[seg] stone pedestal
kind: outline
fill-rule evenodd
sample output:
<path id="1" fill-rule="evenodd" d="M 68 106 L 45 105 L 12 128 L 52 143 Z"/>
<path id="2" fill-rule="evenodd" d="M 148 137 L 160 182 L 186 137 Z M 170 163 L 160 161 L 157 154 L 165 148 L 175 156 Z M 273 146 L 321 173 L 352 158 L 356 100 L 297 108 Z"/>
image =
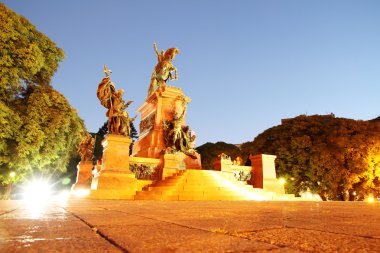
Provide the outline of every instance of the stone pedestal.
<path id="1" fill-rule="evenodd" d="M 97 189 L 91 191 L 91 198 L 100 199 L 133 199 L 137 189 L 137 180 L 129 168 L 129 147 L 132 141 L 129 137 L 118 135 L 111 135 L 106 136 L 102 143 L 103 147 L 103 156 L 102 167 L 97 178 Z"/>
<path id="2" fill-rule="evenodd" d="M 76 183 L 72 186 L 72 190 L 86 189 L 90 189 L 92 178 L 92 170 L 94 166 L 93 165 L 92 161 L 82 161 L 78 164 L 77 169 L 77 174 Z"/>
<path id="3" fill-rule="evenodd" d="M 173 120 L 173 112 L 182 113 L 183 108 L 181 99 L 184 95 L 181 89 L 169 86 L 165 86 L 164 88 L 158 90 L 146 99 L 142 106 L 137 110 L 141 114 L 140 129 L 140 136 L 134 145 L 133 150 L 133 155 L 139 157 L 158 158 L 162 155 L 162 151 L 166 148 L 164 138 L 163 120 L 169 121 Z M 185 116 L 183 119 L 182 125 L 185 125 Z M 186 99 L 189 103 L 190 98 L 186 97 Z"/>
<path id="4" fill-rule="evenodd" d="M 188 169 L 196 170 L 200 170 L 202 169 L 201 162 L 201 155 L 197 153 L 196 155 L 196 159 L 192 158 L 188 156 L 184 155 L 185 156 L 183 160 L 185 164 L 187 170 Z"/>
<path id="5" fill-rule="evenodd" d="M 163 121 L 172 121 L 174 112 L 181 114 L 183 110 L 182 100 L 183 96 L 188 103 L 192 100 L 188 97 L 184 96 L 182 90 L 176 87 L 166 86 L 159 89 L 154 93 L 148 97 L 141 107 L 137 111 L 141 114 L 140 129 L 140 136 L 133 146 L 133 155 L 138 157 L 155 158 L 161 158 L 166 147 L 164 137 Z M 184 160 L 186 168 L 195 169 L 201 169 L 200 155 L 195 159 L 185 155 Z M 183 117 L 182 126 L 186 125 L 185 117 Z"/>
<path id="6" fill-rule="evenodd" d="M 119 135 L 108 134 L 102 142 L 103 149 L 102 166 L 101 171 L 118 171 L 126 173 L 132 173 L 129 169 L 129 147 L 132 142 L 130 138 L 125 136 Z"/>
<path id="7" fill-rule="evenodd" d="M 230 159 L 226 159 L 219 157 L 213 162 L 214 168 L 214 170 L 219 171 L 228 171 L 229 169 L 233 164 L 233 163 Z"/>
<path id="8" fill-rule="evenodd" d="M 279 194 L 285 194 L 284 186 L 280 184 L 276 177 L 275 164 L 276 156 L 270 155 L 260 154 L 262 155 L 256 155 L 251 158 L 251 162 L 253 178 L 251 179 L 250 184 L 252 184 L 254 188 L 260 188 L 266 190 L 264 191 L 273 192 Z"/>
<path id="9" fill-rule="evenodd" d="M 162 176 L 162 180 L 175 174 L 179 171 L 181 164 L 180 165 L 181 159 L 178 154 L 165 154 L 163 157 L 163 163 Z"/>

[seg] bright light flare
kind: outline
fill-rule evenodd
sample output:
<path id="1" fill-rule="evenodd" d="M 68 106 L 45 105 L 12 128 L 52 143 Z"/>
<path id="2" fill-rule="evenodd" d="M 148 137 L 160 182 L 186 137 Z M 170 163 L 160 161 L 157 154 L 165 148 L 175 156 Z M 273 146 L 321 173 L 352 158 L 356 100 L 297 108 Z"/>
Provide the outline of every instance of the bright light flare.
<path id="1" fill-rule="evenodd" d="M 33 219 L 37 219 L 43 216 L 47 206 L 51 200 L 52 188 L 51 184 L 47 180 L 41 179 L 35 179 L 28 183 L 24 188 L 23 199 L 28 211 L 28 217 Z"/>
<path id="2" fill-rule="evenodd" d="M 41 179 L 37 180 L 34 180 L 27 184 L 24 188 L 24 190 L 23 199 L 29 202 L 31 201 L 36 202 L 44 202 L 50 200 L 52 192 L 52 187 L 49 183 L 48 181 Z"/>
<path id="3" fill-rule="evenodd" d="M 12 179 L 13 178 L 16 176 L 16 173 L 12 171 L 12 172 L 9 173 L 9 175 Z"/>
<path id="4" fill-rule="evenodd" d="M 366 202 L 373 203 L 375 202 L 375 198 L 372 196 L 368 196 L 366 200 L 368 201 Z"/>
<path id="5" fill-rule="evenodd" d="M 279 181 L 279 182 L 281 185 L 285 185 L 286 181 L 284 178 L 280 178 Z"/>
<path id="6" fill-rule="evenodd" d="M 58 200 L 60 202 L 67 201 L 68 198 L 69 200 L 70 194 L 71 194 L 69 190 L 62 190 L 62 191 L 58 193 L 55 197 L 55 200 Z"/>
<path id="7" fill-rule="evenodd" d="M 88 196 L 90 194 L 90 190 L 88 189 L 77 189 L 79 190 L 74 190 L 73 193 L 75 197 L 83 198 L 84 197 Z"/>

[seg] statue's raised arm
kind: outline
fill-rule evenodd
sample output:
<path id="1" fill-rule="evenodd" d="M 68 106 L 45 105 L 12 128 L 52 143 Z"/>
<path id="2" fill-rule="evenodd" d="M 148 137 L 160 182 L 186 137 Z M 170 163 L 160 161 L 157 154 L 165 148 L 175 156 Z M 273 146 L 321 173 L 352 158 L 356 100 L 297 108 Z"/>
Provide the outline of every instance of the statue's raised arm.
<path id="1" fill-rule="evenodd" d="M 159 52 L 155 41 L 154 44 L 154 49 L 156 53 L 158 61 L 159 64 L 163 59 L 165 51 L 163 49 L 160 54 Z"/>

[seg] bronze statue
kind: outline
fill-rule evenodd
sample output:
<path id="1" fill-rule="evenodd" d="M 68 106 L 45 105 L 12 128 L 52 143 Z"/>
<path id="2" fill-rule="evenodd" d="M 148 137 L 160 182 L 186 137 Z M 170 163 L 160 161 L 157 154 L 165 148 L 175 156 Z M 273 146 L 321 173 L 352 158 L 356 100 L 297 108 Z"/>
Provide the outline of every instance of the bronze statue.
<path id="1" fill-rule="evenodd" d="M 165 86 L 168 79 L 173 80 L 173 79 L 177 80 L 178 79 L 178 75 L 177 70 L 173 65 L 171 61 L 174 59 L 177 54 L 179 54 L 179 49 L 177 48 L 171 48 L 165 51 L 163 49 L 160 54 L 159 52 L 156 43 L 154 43 L 154 49 L 156 53 L 158 61 L 158 62 L 152 74 L 151 80 L 148 92 L 148 96 L 149 96 L 153 93 L 154 93 L 158 86 L 159 87 L 163 87 Z M 172 72 L 174 72 L 174 78 Z"/>
<path id="2" fill-rule="evenodd" d="M 117 92 L 115 85 L 111 80 L 109 74 L 113 72 L 107 69 L 104 64 L 104 72 L 106 76 L 101 82 L 98 86 L 97 92 L 97 96 L 103 106 L 108 109 L 106 115 L 108 118 L 108 132 L 112 134 L 130 136 L 130 124 L 136 117 L 132 119 L 129 116 L 129 115 L 125 109 L 134 101 L 128 101 L 126 104 L 123 98 L 124 90 L 120 88 Z"/>
<path id="3" fill-rule="evenodd" d="M 81 143 L 80 142 L 77 152 L 79 153 L 82 162 L 88 161 L 92 161 L 94 145 L 95 145 L 95 140 L 88 132 L 87 135 L 83 137 Z"/>
<path id="4" fill-rule="evenodd" d="M 181 97 L 183 110 L 179 116 L 176 112 L 173 112 L 173 120 L 169 122 L 163 120 L 164 133 L 165 141 L 167 148 L 166 152 L 180 151 L 189 156 L 196 159 L 196 152 L 194 148 L 194 143 L 196 136 L 192 134 L 192 132 L 189 126 L 182 126 L 183 119 L 186 112 L 186 101 L 184 97 Z"/>

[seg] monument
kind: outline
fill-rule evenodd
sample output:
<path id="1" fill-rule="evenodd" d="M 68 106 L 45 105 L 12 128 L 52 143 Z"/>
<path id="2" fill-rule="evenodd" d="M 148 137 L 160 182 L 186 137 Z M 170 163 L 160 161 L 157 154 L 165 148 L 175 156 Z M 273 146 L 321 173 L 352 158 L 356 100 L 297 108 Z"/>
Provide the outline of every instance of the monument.
<path id="1" fill-rule="evenodd" d="M 73 191 L 82 189 L 86 190 L 90 189 L 90 188 L 92 177 L 93 161 L 92 161 L 94 145 L 95 144 L 95 140 L 88 132 L 82 139 L 77 151 L 81 157 L 81 161 L 79 163 L 77 167 L 78 168 L 76 182 L 71 189 L 75 190 Z"/>
<path id="2" fill-rule="evenodd" d="M 126 110 L 132 101 L 127 102 L 123 100 L 124 91 L 116 88 L 110 77 L 111 71 L 104 66 L 105 76 L 98 85 L 97 96 L 101 104 L 107 109 L 108 126 L 108 132 L 103 141 L 103 154 L 101 168 L 95 175 L 92 181 L 90 198 L 101 199 L 137 199 L 164 200 L 265 200 L 274 199 L 276 194 L 288 198 L 277 181 L 274 166 L 274 156 L 261 156 L 251 160 L 253 166 L 242 166 L 242 158 L 237 159 L 234 163 L 226 154 L 221 154 L 214 163 L 216 170 L 201 170 L 201 157 L 195 149 L 195 134 L 186 123 L 186 117 L 187 107 L 191 100 L 180 88 L 168 85 L 169 80 L 178 80 L 178 72 L 172 62 L 180 49 L 174 48 L 159 51 L 155 42 L 154 48 L 158 61 L 152 73 L 146 99 L 138 109 L 141 118 L 139 127 L 140 133 L 138 140 L 134 144 L 130 157 L 130 127 L 132 120 Z M 78 182 L 90 175 L 84 175 L 85 168 L 81 175 L 78 171 Z M 84 155 L 80 166 L 85 166 L 87 155 Z"/>
<path id="3" fill-rule="evenodd" d="M 111 80 L 110 75 L 111 71 L 104 66 L 104 70 L 105 76 L 98 86 L 97 92 L 97 96 L 101 104 L 108 109 L 106 115 L 108 118 L 108 133 L 102 142 L 103 150 L 102 164 L 97 181 L 96 189 L 91 191 L 91 198 L 126 199 L 132 199 L 137 189 L 137 180 L 129 168 L 129 147 L 132 141 L 129 137 L 130 133 L 130 123 L 134 120 L 129 117 L 126 109 L 133 101 L 125 102 L 123 99 L 124 89 L 117 90 L 114 84 Z"/>
<path id="4" fill-rule="evenodd" d="M 173 48 L 159 52 L 154 42 L 154 49 L 157 56 L 158 62 L 153 71 L 148 91 L 148 95 L 144 103 L 137 109 L 141 116 L 140 127 L 140 134 L 139 138 L 133 147 L 133 155 L 138 157 L 155 158 L 159 158 L 163 160 L 163 176 L 167 170 L 174 172 L 174 167 L 181 169 L 201 169 L 201 161 L 200 155 L 194 150 L 194 143 L 196 136 L 186 124 L 185 116 L 186 118 L 187 105 L 191 100 L 189 97 L 185 96 L 180 88 L 167 85 L 168 80 L 178 80 L 178 74 L 177 69 L 173 66 L 172 61 L 179 52 L 179 49 Z"/>

